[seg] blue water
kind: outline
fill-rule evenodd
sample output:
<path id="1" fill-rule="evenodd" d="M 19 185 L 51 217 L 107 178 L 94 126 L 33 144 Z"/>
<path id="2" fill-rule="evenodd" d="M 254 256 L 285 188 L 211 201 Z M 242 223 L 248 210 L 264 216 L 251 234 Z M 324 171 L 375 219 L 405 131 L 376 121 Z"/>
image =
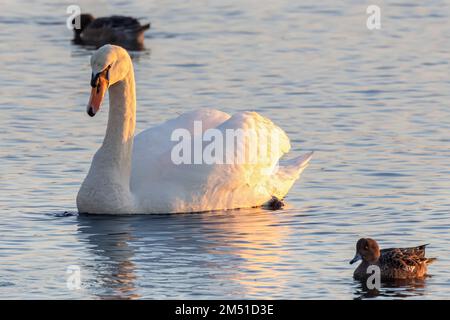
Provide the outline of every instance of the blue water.
<path id="1" fill-rule="evenodd" d="M 382 29 L 370 31 L 366 27 L 366 6 L 359 1 L 259 1 L 253 0 L 211 1 L 86 1 L 2 0 L 0 16 L 0 298 L 96 298 L 201 298 L 274 298 L 293 299 L 418 298 L 433 299 L 450 297 L 450 135 L 450 62 L 450 1 L 430 1 L 415 4 L 405 0 L 373 3 L 381 7 Z M 287 207 L 279 212 L 260 209 L 196 214 L 119 217 L 77 216 L 75 196 L 105 132 L 108 108 L 91 120 L 84 112 L 90 89 L 89 50 L 70 44 L 71 31 L 65 28 L 66 6 L 75 3 L 94 15 L 129 14 L 151 22 L 153 27 L 146 35 L 146 51 L 133 54 L 137 86 L 137 132 L 196 107 L 213 107 L 229 113 L 252 109 L 270 118 L 290 135 L 293 156 L 314 149 L 314 158 L 286 199 Z M 430 278 L 402 285 L 384 285 L 378 294 L 368 295 L 360 284 L 352 279 L 353 266 L 349 266 L 358 237 L 373 236 L 384 247 L 430 244 L 427 255 L 440 258 L 429 268 Z M 67 287 L 67 267 L 77 265 L 81 272 L 81 288 L 73 291 Z"/>

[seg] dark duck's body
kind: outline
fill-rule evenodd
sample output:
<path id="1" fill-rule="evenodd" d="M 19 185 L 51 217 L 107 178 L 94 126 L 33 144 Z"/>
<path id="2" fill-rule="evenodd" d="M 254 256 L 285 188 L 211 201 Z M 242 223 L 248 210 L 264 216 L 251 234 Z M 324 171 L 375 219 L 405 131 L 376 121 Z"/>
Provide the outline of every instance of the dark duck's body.
<path id="1" fill-rule="evenodd" d="M 142 50 L 144 47 L 144 32 L 150 28 L 150 24 L 141 25 L 137 19 L 131 17 L 121 16 L 115 16 L 96 18 L 89 14 L 83 14 L 73 19 L 74 31 L 74 37 L 73 42 L 77 44 L 88 45 L 94 46 L 98 48 L 106 44 L 112 44 L 121 46 L 129 50 Z M 79 19 L 79 28 L 77 28 L 77 19 Z"/>
<path id="2" fill-rule="evenodd" d="M 425 245 L 415 247 L 403 248 L 392 248 L 380 250 L 376 241 L 369 238 L 362 238 L 357 242 L 356 249 L 356 254 L 350 263 L 351 264 L 359 260 L 363 261 L 357 268 L 354 273 L 354 278 L 358 280 L 363 280 L 369 277 L 372 273 L 367 273 L 367 270 L 370 265 L 375 265 L 379 267 L 381 272 L 381 280 L 410 279 L 417 279 L 425 277 L 427 272 L 427 265 L 434 261 L 436 258 L 425 258 Z"/>

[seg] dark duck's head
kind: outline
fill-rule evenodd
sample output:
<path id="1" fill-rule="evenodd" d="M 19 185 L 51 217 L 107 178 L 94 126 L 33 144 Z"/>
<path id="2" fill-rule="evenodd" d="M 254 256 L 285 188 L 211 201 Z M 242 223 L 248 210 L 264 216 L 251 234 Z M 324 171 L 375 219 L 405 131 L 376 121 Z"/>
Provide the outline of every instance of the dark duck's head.
<path id="1" fill-rule="evenodd" d="M 82 43 L 81 34 L 84 29 L 93 21 L 96 19 L 90 14 L 81 14 L 77 16 L 72 20 L 73 29 L 74 33 L 74 37 L 73 41 L 78 44 Z"/>

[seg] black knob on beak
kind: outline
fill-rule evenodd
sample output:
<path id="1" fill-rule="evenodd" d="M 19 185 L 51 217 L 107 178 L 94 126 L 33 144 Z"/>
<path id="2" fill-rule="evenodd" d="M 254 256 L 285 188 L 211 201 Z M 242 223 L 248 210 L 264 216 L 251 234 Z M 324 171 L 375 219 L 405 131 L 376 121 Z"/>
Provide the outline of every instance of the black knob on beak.
<path id="1" fill-rule="evenodd" d="M 95 116 L 95 113 L 92 107 L 89 107 L 88 112 L 87 110 L 88 115 L 92 117 Z"/>

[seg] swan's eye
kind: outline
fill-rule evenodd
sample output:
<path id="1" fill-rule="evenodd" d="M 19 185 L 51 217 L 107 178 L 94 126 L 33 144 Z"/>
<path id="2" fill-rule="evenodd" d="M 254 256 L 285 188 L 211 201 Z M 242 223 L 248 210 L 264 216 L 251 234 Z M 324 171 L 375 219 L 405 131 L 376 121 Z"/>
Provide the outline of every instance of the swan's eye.
<path id="1" fill-rule="evenodd" d="M 107 66 L 109 67 L 106 68 L 106 78 L 109 82 L 109 71 L 111 67 L 111 64 Z"/>

